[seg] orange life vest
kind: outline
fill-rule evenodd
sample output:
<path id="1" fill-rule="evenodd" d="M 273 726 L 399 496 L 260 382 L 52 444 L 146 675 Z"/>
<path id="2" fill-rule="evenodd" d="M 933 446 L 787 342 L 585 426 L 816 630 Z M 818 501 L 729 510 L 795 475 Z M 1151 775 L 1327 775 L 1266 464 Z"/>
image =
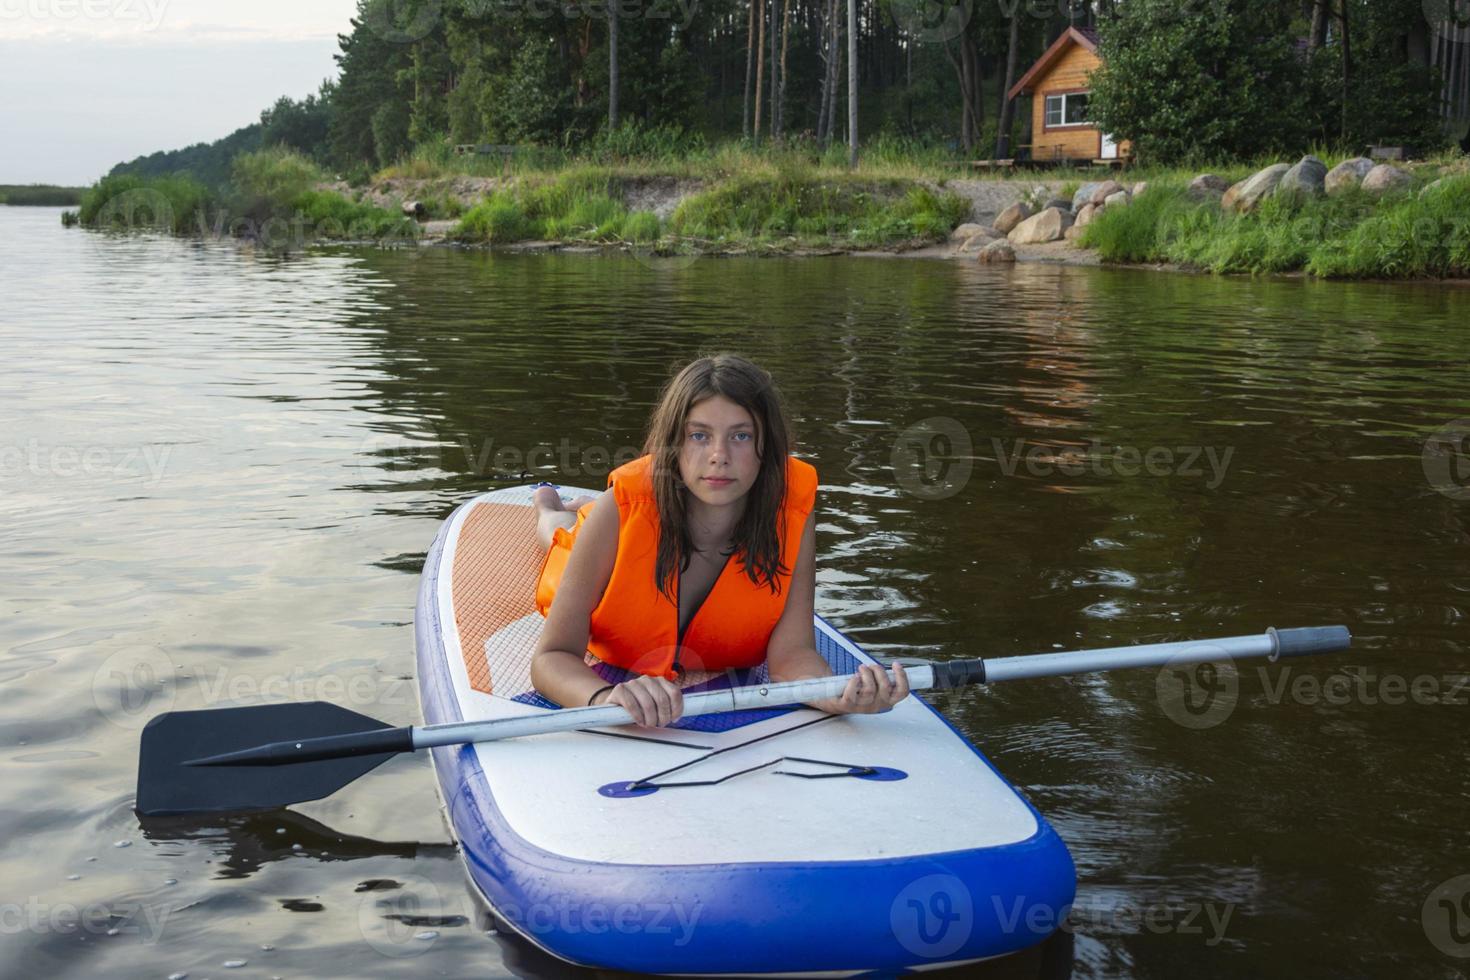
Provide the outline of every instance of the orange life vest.
<path id="1" fill-rule="evenodd" d="M 682 640 L 678 635 L 678 606 L 654 585 L 654 572 L 660 528 L 651 475 L 651 457 L 646 455 L 615 469 L 607 480 L 618 504 L 620 527 L 616 560 L 603 596 L 591 614 L 588 650 L 599 660 L 644 674 L 657 674 L 675 681 L 681 671 L 755 667 L 764 661 L 771 634 L 785 607 L 806 521 L 813 508 L 818 480 L 814 466 L 787 456 L 786 493 L 778 519 L 784 573 L 776 576 L 780 589 L 775 595 L 768 584 L 755 585 L 746 573 L 739 552 L 730 556 L 708 594 L 687 623 Z M 574 529 L 557 528 L 539 576 L 535 606 L 544 617 L 549 609 L 577 533 L 593 505 L 582 506 Z"/>

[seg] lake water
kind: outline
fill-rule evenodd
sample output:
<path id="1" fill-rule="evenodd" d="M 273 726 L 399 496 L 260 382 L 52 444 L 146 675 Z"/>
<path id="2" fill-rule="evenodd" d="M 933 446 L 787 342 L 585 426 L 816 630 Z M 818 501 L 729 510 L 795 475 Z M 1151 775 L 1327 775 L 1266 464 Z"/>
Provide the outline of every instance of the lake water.
<path id="1" fill-rule="evenodd" d="M 1455 976 L 1470 942 L 1470 752 L 1465 610 L 1470 601 L 1470 470 L 1462 456 L 1470 413 L 1470 291 L 1455 287 L 1222 279 L 1143 271 L 847 258 L 701 261 L 667 269 L 621 257 L 334 249 L 281 258 L 236 245 L 63 230 L 56 209 L 0 209 L 0 334 L 8 351 L 0 384 L 0 846 L 5 874 L 0 969 L 5 976 L 238 976 L 555 975 L 557 968 L 487 932 L 441 817 L 429 760 L 403 756 L 329 799 L 268 816 L 140 822 L 132 810 L 139 728 L 159 711 L 266 700 L 330 699 L 400 725 L 418 722 L 411 624 L 419 567 L 442 519 L 472 493 L 534 478 L 600 488 L 611 463 L 636 451 L 655 392 L 671 367 L 706 349 L 740 349 L 770 369 L 784 389 L 802 453 L 821 473 L 817 610 L 879 656 L 985 656 L 1259 632 L 1267 627 L 1346 623 L 1356 635 L 1350 654 L 1180 676 L 1147 670 L 1001 685 L 936 701 L 1056 826 L 1078 863 L 1076 927 L 1064 950 L 1073 976 Z M 1036 975 L 1036 957 L 994 967 L 993 976 Z"/>

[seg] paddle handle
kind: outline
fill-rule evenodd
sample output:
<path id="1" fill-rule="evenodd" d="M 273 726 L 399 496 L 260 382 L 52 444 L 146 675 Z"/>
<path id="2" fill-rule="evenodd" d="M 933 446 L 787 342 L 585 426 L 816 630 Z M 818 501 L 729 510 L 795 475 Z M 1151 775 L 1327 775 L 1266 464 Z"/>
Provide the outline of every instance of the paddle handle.
<path id="1" fill-rule="evenodd" d="M 524 717 L 440 724 L 413 728 L 414 749 L 476 741 L 631 724 L 634 719 L 624 707 L 614 704 L 603 705 L 529 714 Z M 682 717 L 784 706 L 840 696 L 851 675 L 831 676 L 684 695 Z M 932 685 L 932 676 L 926 667 L 909 670 L 911 687 L 918 690 Z M 923 687 L 913 682 L 921 673 L 931 681 Z"/>
<path id="2" fill-rule="evenodd" d="M 1348 649 L 1352 637 L 1344 625 L 1276 630 L 1236 637 L 995 658 L 905 665 L 911 690 L 950 689 L 971 684 L 1066 675 L 1117 669 L 1263 657 L 1297 656 Z M 522 717 L 415 727 L 412 732 L 414 749 L 629 724 L 633 717 L 619 704 L 532 713 Z M 782 706 L 839 697 L 852 675 L 839 675 L 685 695 L 683 717 Z"/>

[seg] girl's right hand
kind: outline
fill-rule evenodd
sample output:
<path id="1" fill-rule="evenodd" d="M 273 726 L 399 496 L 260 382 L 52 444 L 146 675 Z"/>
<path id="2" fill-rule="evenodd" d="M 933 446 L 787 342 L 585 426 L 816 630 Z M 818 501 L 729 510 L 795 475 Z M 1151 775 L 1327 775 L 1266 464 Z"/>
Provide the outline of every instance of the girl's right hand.
<path id="1" fill-rule="evenodd" d="M 625 708 L 633 718 L 635 724 L 645 727 L 661 727 L 670 724 L 682 715 L 683 707 L 682 691 L 678 686 L 662 677 L 644 675 L 619 684 L 598 700 L 598 704 L 617 704 Z"/>

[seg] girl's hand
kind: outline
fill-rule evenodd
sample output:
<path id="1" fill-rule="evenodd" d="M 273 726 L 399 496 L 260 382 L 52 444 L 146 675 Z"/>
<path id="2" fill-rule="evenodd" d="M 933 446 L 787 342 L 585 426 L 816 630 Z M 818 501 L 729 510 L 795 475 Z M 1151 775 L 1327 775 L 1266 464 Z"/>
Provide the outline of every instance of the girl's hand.
<path id="1" fill-rule="evenodd" d="M 894 663 L 893 668 L 893 681 L 889 680 L 887 673 L 879 666 L 870 664 L 862 665 L 849 681 L 839 697 L 820 701 L 812 702 L 812 706 L 829 713 L 839 714 L 858 713 L 880 713 L 888 711 L 897 703 L 909 695 L 910 689 L 908 680 L 902 664 Z"/>
<path id="2" fill-rule="evenodd" d="M 645 727 L 663 727 L 676 720 L 682 715 L 683 701 L 681 688 L 664 678 L 645 675 L 620 683 L 598 700 L 597 704 L 617 704 L 625 708 L 632 716 L 635 724 Z"/>

